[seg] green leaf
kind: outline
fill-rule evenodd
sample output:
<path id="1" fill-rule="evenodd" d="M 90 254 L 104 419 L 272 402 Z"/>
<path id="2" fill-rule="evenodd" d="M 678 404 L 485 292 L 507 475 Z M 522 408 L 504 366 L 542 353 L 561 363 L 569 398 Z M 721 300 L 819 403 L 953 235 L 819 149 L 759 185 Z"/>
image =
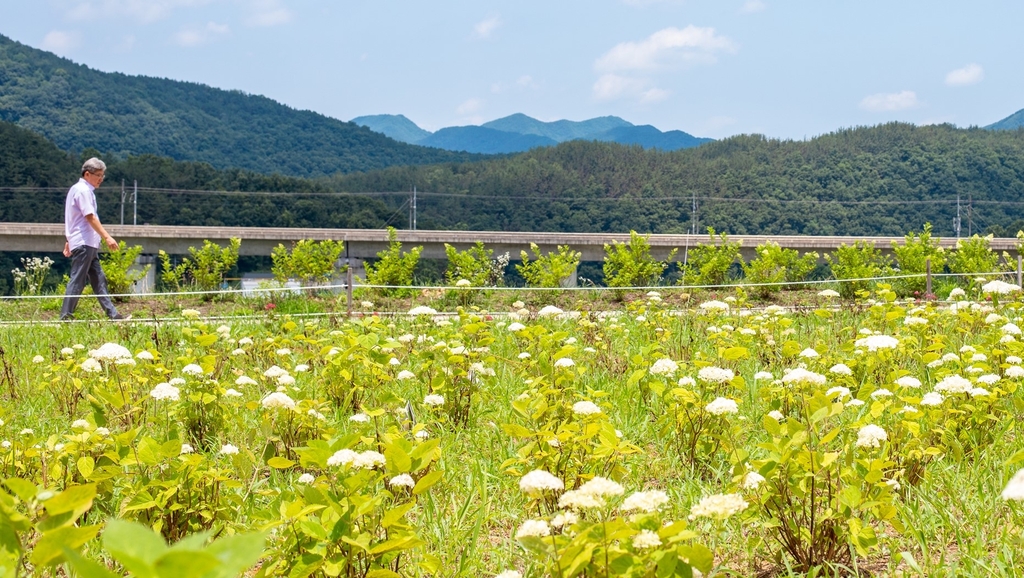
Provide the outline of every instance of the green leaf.
<path id="1" fill-rule="evenodd" d="M 409 472 L 412 468 L 412 461 L 408 453 L 396 444 L 392 444 L 387 446 L 384 452 L 385 457 L 388 463 L 388 470 L 401 473 Z"/>
<path id="2" fill-rule="evenodd" d="M 162 449 L 160 444 L 152 438 L 148 437 L 144 437 L 139 443 L 136 452 L 140 463 L 147 466 L 152 466 L 158 464 L 161 460 Z"/>
<path id="3" fill-rule="evenodd" d="M 112 519 L 107 522 L 102 541 L 104 549 L 129 571 L 138 576 L 155 576 L 155 570 L 153 566 L 157 559 L 169 549 L 161 536 L 155 533 L 149 528 L 137 523 Z"/>
<path id="4" fill-rule="evenodd" d="M 1012 466 L 1024 460 L 1024 448 L 1011 456 L 1004 462 L 1003 466 Z"/>
<path id="5" fill-rule="evenodd" d="M 745 347 L 736 346 L 738 347 L 731 347 L 726 349 L 721 353 L 721 357 L 726 360 L 734 361 L 749 358 L 749 350 Z"/>
<path id="6" fill-rule="evenodd" d="M 375 569 L 366 574 L 367 578 L 401 578 L 401 575 L 387 569 Z"/>
<path id="7" fill-rule="evenodd" d="M 206 548 L 206 553 L 215 556 L 221 564 L 217 571 L 202 578 L 233 578 L 241 575 L 258 561 L 262 554 L 265 546 L 265 533 L 250 533 L 248 534 L 238 534 L 221 538 Z"/>
<path id="8" fill-rule="evenodd" d="M 527 428 L 517 424 L 508 424 L 502 424 L 501 429 L 510 436 L 516 438 L 528 438 L 532 436 L 533 432 Z"/>
<path id="9" fill-rule="evenodd" d="M 158 578 L 201 578 L 220 566 L 220 561 L 212 555 L 205 552 L 189 551 L 170 551 L 159 557 L 154 565 Z"/>
<path id="10" fill-rule="evenodd" d="M 203 347 L 208 347 L 212 345 L 216 342 L 218 338 L 217 334 L 206 334 L 200 336 L 196 338 L 196 343 Z"/>
<path id="11" fill-rule="evenodd" d="M 412 491 L 413 495 L 420 495 L 441 480 L 443 476 L 443 472 L 439 470 L 434 470 L 426 475 L 417 482 Z"/>
<path id="12" fill-rule="evenodd" d="M 20 478 L 9 478 L 4 480 L 4 484 L 20 499 L 23 501 L 29 501 L 35 498 L 38 492 L 38 488 L 34 483 Z"/>
<path id="13" fill-rule="evenodd" d="M 267 461 L 267 465 L 272 468 L 277 469 L 288 469 L 294 466 L 296 462 L 280 457 L 273 457 Z"/>
<path id="14" fill-rule="evenodd" d="M 47 511 L 52 516 L 68 512 L 73 512 L 76 518 L 90 509 L 97 492 L 95 484 L 88 484 L 69 487 L 59 494 L 43 503 Z"/>
<path id="15" fill-rule="evenodd" d="M 77 462 L 77 467 L 82 476 L 86 479 L 90 478 L 95 468 L 95 462 L 91 456 L 82 456 Z"/>
<path id="16" fill-rule="evenodd" d="M 77 549 L 96 536 L 100 529 L 100 525 L 84 526 L 86 527 L 64 526 L 45 533 L 37 542 L 30 558 L 31 563 L 36 566 L 46 566 L 62 562 L 65 549 Z"/>
<path id="17" fill-rule="evenodd" d="M 411 509 L 415 506 L 415 502 L 411 501 L 395 507 L 388 511 L 382 518 L 380 524 L 382 528 L 386 529 L 397 522 Z"/>
<path id="18" fill-rule="evenodd" d="M 117 575 L 111 572 L 101 565 L 82 556 L 77 552 L 66 547 L 63 550 L 63 555 L 73 569 L 80 578 L 119 578 Z"/>

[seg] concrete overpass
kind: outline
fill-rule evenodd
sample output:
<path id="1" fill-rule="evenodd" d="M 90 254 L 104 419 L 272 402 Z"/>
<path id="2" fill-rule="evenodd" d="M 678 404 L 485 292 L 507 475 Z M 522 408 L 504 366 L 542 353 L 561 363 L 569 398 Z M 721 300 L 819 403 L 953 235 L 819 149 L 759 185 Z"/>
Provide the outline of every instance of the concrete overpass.
<path id="1" fill-rule="evenodd" d="M 188 254 L 188 248 L 198 246 L 206 239 L 224 245 L 233 237 L 241 238 L 240 254 L 245 255 L 269 255 L 275 246 L 305 239 L 318 240 L 332 239 L 345 241 L 346 257 L 353 259 L 373 258 L 388 245 L 386 230 L 364 229 L 225 227 L 137 225 L 103 225 L 118 240 L 123 240 L 130 246 L 141 245 L 145 254 L 155 254 L 161 249 L 173 255 Z M 508 251 L 513 260 L 517 260 L 521 250 L 529 250 L 530 243 L 536 243 L 543 252 L 553 251 L 559 245 L 568 245 L 581 252 L 583 261 L 602 261 L 605 254 L 603 246 L 613 241 L 628 242 L 629 234 L 474 231 L 397 230 L 398 238 L 406 247 L 423 246 L 422 258 L 441 259 L 445 257 L 444 244 L 449 243 L 462 251 L 480 240 L 497 255 Z M 791 248 L 802 252 L 815 251 L 822 255 L 844 244 L 850 245 L 859 240 L 870 241 L 885 252 L 891 252 L 892 242 L 903 243 L 902 237 L 801 236 L 734 235 L 728 238 L 742 243 L 741 251 L 745 259 L 751 259 L 756 246 L 770 240 L 785 248 Z M 63 224 L 0 223 L 0 251 L 61 252 L 64 242 Z M 677 259 L 681 259 L 684 249 L 709 242 L 708 235 L 651 234 L 649 240 L 654 258 L 665 259 L 672 249 L 679 248 Z M 992 250 L 1016 253 L 1017 240 L 1013 238 L 996 238 L 991 243 Z M 950 248 L 955 246 L 956 238 L 941 238 L 940 245 Z"/>

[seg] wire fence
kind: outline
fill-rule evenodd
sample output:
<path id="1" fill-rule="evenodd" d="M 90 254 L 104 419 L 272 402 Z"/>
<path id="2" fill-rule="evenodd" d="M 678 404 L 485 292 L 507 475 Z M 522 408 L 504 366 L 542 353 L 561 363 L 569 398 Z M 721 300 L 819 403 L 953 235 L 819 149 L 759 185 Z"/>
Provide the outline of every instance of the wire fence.
<path id="1" fill-rule="evenodd" d="M 145 299 L 167 297 L 237 295 L 249 298 L 261 298 L 279 293 L 299 295 L 312 292 L 338 292 L 349 289 L 410 290 L 471 291 L 527 292 L 599 292 L 679 291 L 769 287 L 797 287 L 819 285 L 889 281 L 906 279 L 937 278 L 965 278 L 1012 277 L 1016 274 L 1011 271 L 995 271 L 980 273 L 919 273 L 853 278 L 751 283 L 695 284 L 632 286 L 600 286 L 596 285 L 561 287 L 466 286 L 436 285 L 386 285 L 357 283 L 325 284 L 279 287 L 235 288 L 206 290 L 107 294 L 112 298 Z M 60 294 L 0 296 L 0 301 L 36 300 L 45 299 L 61 299 L 65 297 L 96 298 L 94 293 L 75 295 Z"/>

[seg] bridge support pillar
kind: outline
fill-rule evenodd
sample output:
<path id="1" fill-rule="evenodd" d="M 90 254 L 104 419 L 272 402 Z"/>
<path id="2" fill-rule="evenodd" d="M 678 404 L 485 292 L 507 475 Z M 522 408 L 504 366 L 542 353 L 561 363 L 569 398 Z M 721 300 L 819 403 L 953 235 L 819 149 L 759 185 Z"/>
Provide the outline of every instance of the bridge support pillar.
<path id="1" fill-rule="evenodd" d="M 140 294 L 156 292 L 156 278 L 157 258 L 152 255 L 140 255 L 129 269 L 129 274 L 142 270 L 148 265 L 149 267 L 144 276 L 133 284 L 131 293 Z"/>

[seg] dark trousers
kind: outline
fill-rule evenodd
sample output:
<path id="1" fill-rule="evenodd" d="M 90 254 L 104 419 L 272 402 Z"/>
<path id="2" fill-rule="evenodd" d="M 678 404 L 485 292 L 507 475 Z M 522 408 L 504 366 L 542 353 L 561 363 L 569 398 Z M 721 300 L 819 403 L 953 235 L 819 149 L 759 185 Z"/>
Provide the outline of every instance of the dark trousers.
<path id="1" fill-rule="evenodd" d="M 109 318 L 117 315 L 117 311 L 108 295 L 107 281 L 102 269 L 99 257 L 99 249 L 86 246 L 81 246 L 72 251 L 71 257 L 72 261 L 70 276 L 60 314 L 62 319 L 72 316 L 79 302 L 79 298 L 88 281 L 100 305 Z"/>

